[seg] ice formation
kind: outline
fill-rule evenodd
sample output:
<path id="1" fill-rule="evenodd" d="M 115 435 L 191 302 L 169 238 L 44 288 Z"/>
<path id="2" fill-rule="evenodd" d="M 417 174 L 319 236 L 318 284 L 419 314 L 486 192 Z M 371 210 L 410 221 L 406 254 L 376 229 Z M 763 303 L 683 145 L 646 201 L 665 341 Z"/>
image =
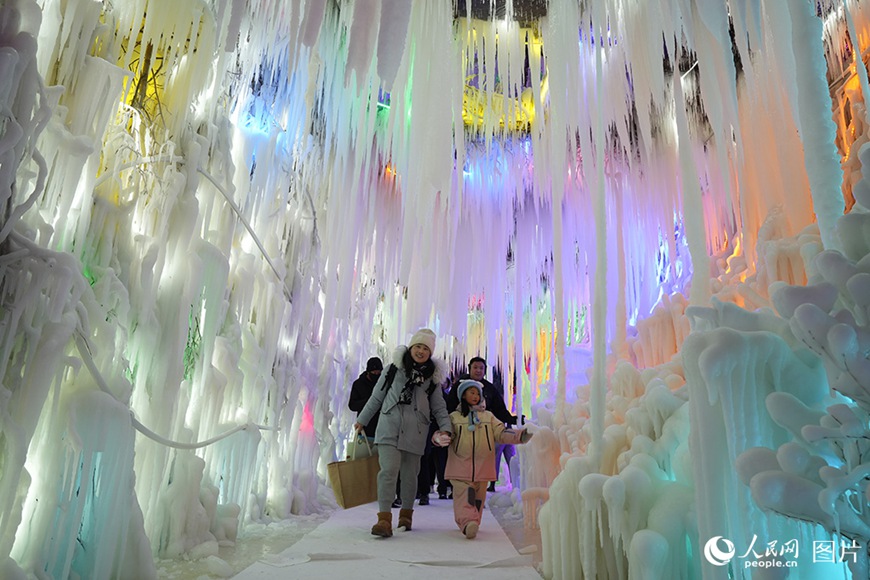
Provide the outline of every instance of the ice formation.
<path id="1" fill-rule="evenodd" d="M 345 408 L 351 382 L 369 355 L 385 355 L 423 324 L 438 330 L 438 355 L 456 361 L 481 353 L 502 372 L 513 410 L 530 417 L 538 434 L 519 456 L 526 523 L 542 526 L 545 577 L 574 578 L 866 577 L 870 523 L 866 496 L 870 323 L 870 188 L 861 169 L 870 158 L 866 73 L 852 61 L 866 49 L 869 21 L 865 2 L 657 0 L 454 2 L 280 0 L 5 0 L 0 7 L 0 301 L 0 578 L 156 578 L 155 558 L 212 558 L 247 525 L 331 508 L 324 465 L 339 456 L 354 416 Z M 810 545 L 862 545 L 853 562 L 817 563 Z M 791 539 L 804 548 L 799 554 L 781 549 Z M 529 17 L 528 6 L 546 7 L 542 18 Z M 490 5 L 490 18 L 476 18 L 481 3 Z"/>

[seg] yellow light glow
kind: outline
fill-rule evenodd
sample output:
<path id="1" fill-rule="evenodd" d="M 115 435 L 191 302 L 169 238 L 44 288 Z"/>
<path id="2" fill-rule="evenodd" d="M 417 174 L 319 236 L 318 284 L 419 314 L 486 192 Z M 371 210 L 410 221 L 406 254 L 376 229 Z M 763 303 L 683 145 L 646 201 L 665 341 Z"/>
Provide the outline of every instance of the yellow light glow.
<path id="1" fill-rule="evenodd" d="M 486 119 L 498 119 L 499 126 L 514 131 L 528 130 L 535 118 L 537 109 L 532 88 L 527 86 L 518 97 L 509 97 L 502 93 L 493 93 L 487 96 L 487 92 L 469 84 L 473 77 L 467 77 L 463 95 L 463 120 L 466 125 L 476 128 L 483 126 Z M 525 38 L 525 44 L 532 50 L 540 50 L 543 45 L 543 39 L 536 29 L 522 29 L 519 34 Z M 467 50 L 473 52 L 478 39 L 479 30 L 474 25 L 469 31 L 467 37 Z M 540 105 L 542 110 L 547 101 L 548 89 L 548 80 L 546 74 L 540 85 Z M 494 29 L 494 35 L 497 43 L 499 28 L 504 29 L 505 25 L 498 23 Z"/>

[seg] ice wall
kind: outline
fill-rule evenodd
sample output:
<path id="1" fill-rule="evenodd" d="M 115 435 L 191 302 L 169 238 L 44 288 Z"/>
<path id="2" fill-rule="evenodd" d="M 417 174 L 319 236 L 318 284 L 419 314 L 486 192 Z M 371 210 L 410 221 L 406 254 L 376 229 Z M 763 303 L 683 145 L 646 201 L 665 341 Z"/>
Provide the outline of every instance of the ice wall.
<path id="1" fill-rule="evenodd" d="M 801 169 L 808 145 L 798 130 L 820 137 L 812 148 L 831 148 L 829 125 L 805 125 L 825 103 L 801 101 L 821 80 L 797 75 L 789 8 L 778 2 L 551 2 L 551 18 L 527 28 L 512 20 L 456 19 L 449 2 L 191 1 L 8 0 L 0 8 L 0 150 L 1 392 L 0 573 L 69 577 L 155 576 L 152 557 L 208 557 L 246 524 L 329 508 L 324 465 L 339 453 L 353 417 L 346 409 L 349 385 L 368 355 L 386 355 L 421 324 L 439 332 L 437 355 L 455 359 L 481 353 L 504 368 L 510 404 L 554 431 L 533 441 L 559 447 L 562 462 L 550 456 L 530 490 L 571 506 L 555 518 L 542 511 L 548 575 L 646 570 L 695 575 L 701 562 L 661 547 L 697 537 L 696 507 L 685 501 L 699 485 L 689 466 L 689 424 L 687 374 L 677 353 L 689 335 L 686 295 L 754 308 L 770 307 L 770 283 L 803 284 L 813 276 L 803 268 L 831 233 L 836 206 L 826 206 L 821 235 L 811 229 L 821 201 L 838 201 L 831 150 Z M 856 264 L 862 259 L 863 222 L 851 216 L 838 224 L 843 253 Z M 827 55 L 840 50 L 842 13 L 822 2 Z M 594 398 L 572 365 L 572 350 L 594 346 Z M 859 3 L 849 3 L 858 37 L 866 35 L 867 19 Z M 694 315 L 714 320 L 724 305 Z M 57 526 L 71 532 L 48 538 Z"/>
<path id="2" fill-rule="evenodd" d="M 829 286 L 800 290 L 822 268 L 835 269 L 841 286 L 849 279 L 858 290 L 864 253 L 863 208 L 824 225 L 794 228 L 806 222 L 806 198 L 777 207 L 777 166 L 805 154 L 819 160 L 809 139 L 797 144 L 780 136 L 809 81 L 816 95 L 825 88 L 818 74 L 786 79 L 805 63 L 789 64 L 782 51 L 791 50 L 782 31 L 792 31 L 783 5 L 763 5 L 758 15 L 732 10 L 738 48 L 757 24 L 771 35 L 741 54 L 741 81 L 730 88 L 728 67 L 722 68 L 709 37 L 696 45 L 703 103 L 714 142 L 722 115 L 731 115 L 724 125 L 731 132 L 738 189 L 764 182 L 767 195 L 740 199 L 736 216 L 743 233 L 753 232 L 739 242 L 742 251 L 715 256 L 710 265 L 712 306 L 691 308 L 679 293 L 662 302 L 629 339 L 630 348 L 646 370 L 636 377 L 620 362 L 610 377 L 603 430 L 595 425 L 594 380 L 580 390 L 574 412 L 561 414 L 548 406 L 536 410 L 540 422 L 553 429 L 559 441 L 562 471 L 549 487 L 549 502 L 540 510 L 545 578 L 613 577 L 649 578 L 782 577 L 810 578 L 865 577 L 866 544 L 862 525 L 851 512 L 865 513 L 860 450 L 849 443 L 849 460 L 822 452 L 820 439 L 844 440 L 866 417 L 861 407 L 864 379 L 842 377 L 853 353 L 861 352 L 861 328 L 854 329 L 855 291 L 839 299 Z M 722 16 L 709 3 L 663 19 L 681 24 L 689 38 L 721 33 Z M 769 83 L 772 74 L 785 76 L 782 87 L 794 86 L 775 124 L 760 119 L 752 137 L 744 120 L 759 113 L 751 104 L 780 89 Z M 717 560 L 706 542 L 719 535 L 744 551 L 755 540 L 780 543 L 780 549 L 748 551 L 750 560 Z M 807 344 L 786 320 L 803 301 L 804 336 L 824 336 L 838 320 L 845 324 L 836 334 L 837 346 Z M 839 545 L 857 542 L 855 563 L 838 555 L 828 564 L 816 563 L 815 543 Z M 530 449 L 522 452 L 531 474 L 552 451 Z M 837 252 L 819 252 L 841 241 L 856 248 L 846 257 Z M 806 422 L 817 440 L 790 441 Z M 804 552 L 784 555 L 781 546 L 790 539 L 800 543 Z M 836 178 L 822 187 L 833 204 L 840 186 Z M 809 191 L 808 184 L 792 181 L 788 191 Z M 854 400 L 844 405 L 828 385 Z M 844 427 L 823 437 L 817 428 L 822 427 Z M 783 311 L 782 287 L 790 288 L 787 309 Z M 724 91 L 723 100 L 709 99 L 710 90 Z M 754 451 L 754 446 L 770 446 L 779 453 Z M 759 70 L 755 64 L 765 60 L 776 66 Z M 820 300 L 822 314 L 807 310 Z M 677 120 L 679 140 L 688 133 Z M 816 137 L 834 138 L 829 129 Z M 838 527 L 840 514 L 850 525 Z M 797 569 L 785 570 L 789 557 Z M 757 47 L 770 43 L 769 51 Z"/>

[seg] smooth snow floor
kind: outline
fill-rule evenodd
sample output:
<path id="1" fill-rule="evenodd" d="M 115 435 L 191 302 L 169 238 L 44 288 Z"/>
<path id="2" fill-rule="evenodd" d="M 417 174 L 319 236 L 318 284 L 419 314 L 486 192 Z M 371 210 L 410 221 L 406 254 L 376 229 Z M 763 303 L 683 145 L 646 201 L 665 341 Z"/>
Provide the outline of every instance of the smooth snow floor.
<path id="1" fill-rule="evenodd" d="M 453 521 L 452 500 L 432 499 L 429 506 L 415 506 L 413 530 L 409 532 L 395 529 L 399 509 L 393 509 L 394 536 L 390 538 L 379 538 L 370 534 L 371 527 L 377 520 L 377 505 L 373 503 L 346 510 L 338 510 L 327 520 L 290 547 L 279 553 L 265 556 L 232 578 L 238 580 L 260 580 L 296 578 L 311 580 L 335 580 L 339 578 L 417 580 L 472 577 L 476 580 L 542 580 L 530 555 L 521 555 L 505 534 L 489 507 L 485 509 L 479 533 L 474 540 L 467 540 Z"/>

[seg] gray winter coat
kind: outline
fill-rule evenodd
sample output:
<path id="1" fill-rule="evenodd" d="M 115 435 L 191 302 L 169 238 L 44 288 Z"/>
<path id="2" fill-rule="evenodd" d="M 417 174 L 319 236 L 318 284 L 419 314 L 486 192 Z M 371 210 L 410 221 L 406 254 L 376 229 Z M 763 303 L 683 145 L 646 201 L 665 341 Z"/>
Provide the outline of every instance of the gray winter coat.
<path id="1" fill-rule="evenodd" d="M 370 398 L 356 420 L 364 426 L 380 411 L 380 416 L 375 436 L 375 443 L 393 445 L 401 451 L 405 451 L 420 455 L 424 453 L 427 439 L 429 435 L 430 414 L 434 417 L 442 431 L 452 432 L 452 427 L 440 386 L 447 378 L 447 365 L 442 361 L 433 357 L 432 361 L 435 365 L 435 370 L 432 376 L 415 389 L 411 404 L 399 405 L 398 400 L 402 390 L 408 379 L 402 366 L 402 358 L 408 347 L 400 346 L 394 351 L 392 363 L 396 366 L 396 372 L 389 390 L 383 389 L 388 373 L 388 367 L 382 372 Z M 427 398 L 426 391 L 431 385 L 435 385 L 431 393 Z"/>

